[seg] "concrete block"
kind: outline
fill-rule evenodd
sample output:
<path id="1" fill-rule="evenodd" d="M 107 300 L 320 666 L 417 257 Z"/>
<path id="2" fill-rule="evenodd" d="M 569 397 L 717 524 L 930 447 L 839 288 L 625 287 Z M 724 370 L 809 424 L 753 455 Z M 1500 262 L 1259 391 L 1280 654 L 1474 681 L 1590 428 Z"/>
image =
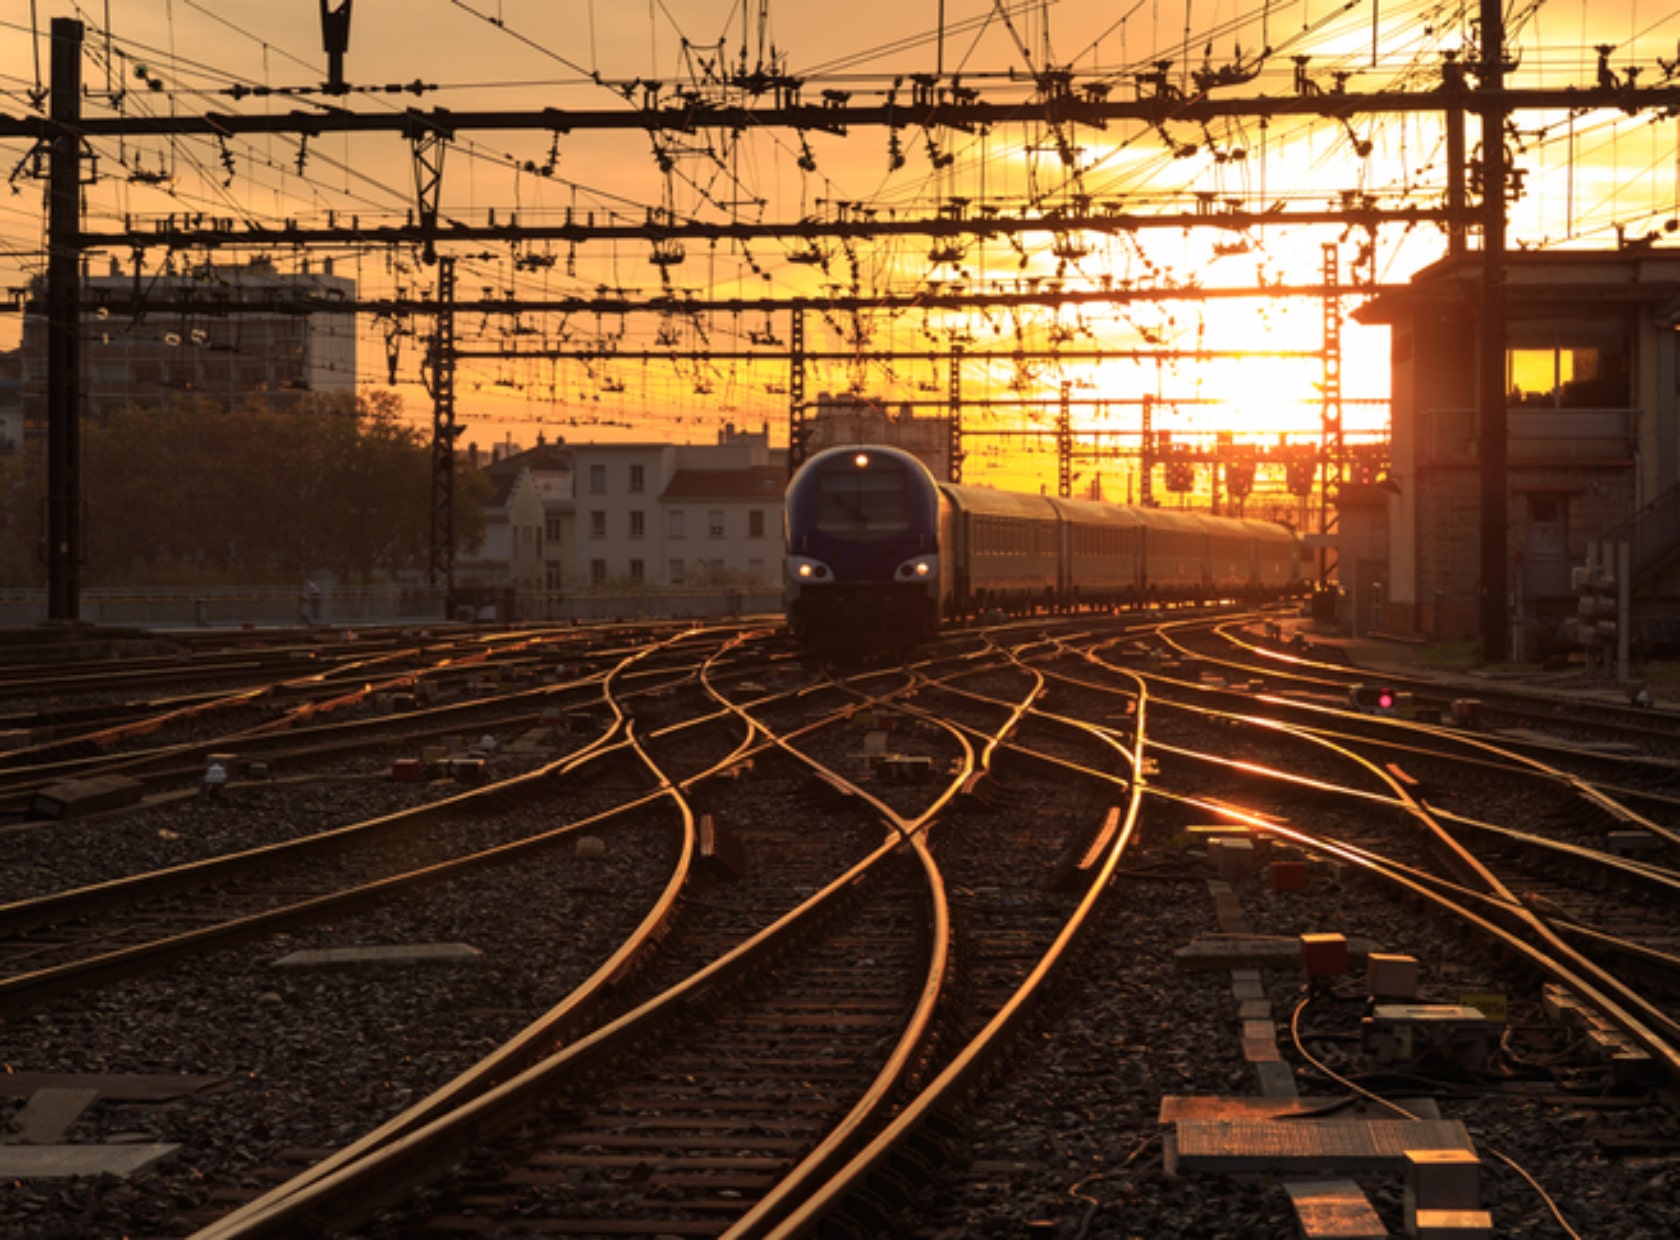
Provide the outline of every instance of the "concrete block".
<path id="1" fill-rule="evenodd" d="M 376 969 L 402 967 L 477 965 L 482 960 L 482 951 L 462 943 L 437 943 L 305 950 L 289 954 L 276 962 L 275 967 L 287 969 L 338 970 Z"/>
<path id="2" fill-rule="evenodd" d="M 1232 968 L 1233 995 L 1240 999 L 1264 997 L 1263 974 L 1259 968 Z"/>
<path id="3" fill-rule="evenodd" d="M 1299 942 L 1273 938 L 1224 937 L 1200 939 L 1174 950 L 1175 966 L 1182 971 L 1200 971 L 1214 969 L 1274 970 L 1280 972 L 1298 973 L 1302 967 L 1302 950 Z M 1347 962 L 1360 968 L 1376 944 L 1366 939 L 1344 940 Z"/>
<path id="4" fill-rule="evenodd" d="M 32 1094 L 14 1122 L 16 1133 L 9 1140 L 24 1144 L 47 1145 L 60 1143 L 69 1129 L 99 1096 L 98 1090 L 83 1088 L 43 1088 Z"/>
<path id="5" fill-rule="evenodd" d="M 174 1154 L 180 1147 L 175 1144 L 91 1144 L 87 1145 L 0 1145 L 0 1180 L 63 1179 L 75 1177 L 97 1178 L 106 1175 L 124 1179 Z"/>
<path id="6" fill-rule="evenodd" d="M 63 781 L 40 789 L 34 795 L 28 817 L 67 820 L 140 804 L 145 787 L 140 781 L 121 775 L 107 774 Z"/>
<path id="7" fill-rule="evenodd" d="M 1225 837 L 1221 839 L 1215 855 L 1218 875 L 1226 882 L 1235 882 L 1253 872 L 1256 867 L 1255 849 L 1250 839 Z"/>
<path id="8" fill-rule="evenodd" d="M 1437 1210 L 1444 1211 L 1472 1210 L 1480 1208 L 1480 1183 L 1481 1161 L 1473 1150 L 1408 1150 L 1405 1155 L 1406 1163 L 1404 1206 L 1406 1218 L 1411 1218 L 1419 1211 Z"/>
<path id="9" fill-rule="evenodd" d="M 1327 1170 L 1339 1174 L 1399 1171 L 1407 1149 L 1473 1149 L 1471 1138 L 1460 1120 L 1422 1121 L 1387 1119 L 1333 1120 L 1260 1120 L 1183 1118 L 1175 1124 L 1178 1165 L 1184 1171 L 1235 1173 L 1318 1174 Z"/>
<path id="10" fill-rule="evenodd" d="M 225 1076 L 190 1076 L 120 1073 L 45 1073 L 16 1071 L 0 1074 L 0 1097 L 28 1098 L 42 1090 L 90 1090 L 103 1098 L 128 1101 L 162 1102 L 183 1098 L 228 1083 Z"/>
<path id="11" fill-rule="evenodd" d="M 1271 889 L 1275 892 L 1302 891 L 1308 887 L 1309 871 L 1307 862 L 1295 860 L 1278 860 L 1270 863 L 1268 867 L 1268 876 Z"/>
<path id="12" fill-rule="evenodd" d="M 1299 939 L 1299 949 L 1301 968 L 1309 978 L 1334 977 L 1345 974 L 1349 967 L 1348 941 L 1344 935 L 1333 933 L 1310 933 L 1301 935 Z"/>
<path id="13" fill-rule="evenodd" d="M 1377 998 L 1416 1000 L 1418 992 L 1419 964 L 1415 957 L 1374 952 L 1367 960 L 1367 993 Z"/>
<path id="14" fill-rule="evenodd" d="M 1619 856 L 1635 856 L 1656 852 L 1659 840 L 1652 832 L 1636 829 L 1608 831 L 1606 839 L 1608 849 L 1613 854 Z"/>
<path id="15" fill-rule="evenodd" d="M 1285 1182 L 1284 1186 L 1292 1201 L 1303 1240 L 1375 1240 L 1388 1235 L 1387 1229 L 1358 1184 L 1350 1180 L 1296 1180 Z"/>
<path id="16" fill-rule="evenodd" d="M 1269 1099 L 1292 1099 L 1298 1097 L 1298 1088 L 1293 1068 L 1279 1056 L 1275 1061 L 1260 1061 L 1253 1064 L 1258 1085 L 1263 1096 Z"/>
<path id="17" fill-rule="evenodd" d="M 1478 1210 L 1424 1210 L 1408 1221 L 1409 1234 L 1421 1240 L 1492 1240 L 1493 1226 L 1490 1211 Z"/>

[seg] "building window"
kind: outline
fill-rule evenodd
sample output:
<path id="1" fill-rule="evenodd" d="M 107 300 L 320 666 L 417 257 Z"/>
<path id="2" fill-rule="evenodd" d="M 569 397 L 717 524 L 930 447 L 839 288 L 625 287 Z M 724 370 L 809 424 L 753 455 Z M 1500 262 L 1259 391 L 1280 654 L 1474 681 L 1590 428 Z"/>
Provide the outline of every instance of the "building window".
<path id="1" fill-rule="evenodd" d="M 642 493 L 645 489 L 645 467 L 640 464 L 631 464 L 629 468 L 629 492 L 634 493 Z"/>
<path id="2" fill-rule="evenodd" d="M 685 567 L 683 559 L 672 559 L 669 564 L 669 579 L 671 585 L 681 585 L 685 583 Z"/>
<path id="3" fill-rule="evenodd" d="M 753 558 L 748 560 L 748 572 L 754 584 L 762 584 L 765 580 L 765 564 L 762 558 Z"/>
<path id="4" fill-rule="evenodd" d="M 749 538 L 764 538 L 764 514 L 762 510 L 754 509 L 749 511 Z"/>
<path id="5" fill-rule="evenodd" d="M 724 534 L 724 510 L 714 509 L 708 511 L 708 536 L 712 538 L 722 538 Z"/>
<path id="6" fill-rule="evenodd" d="M 645 578 L 644 560 L 633 558 L 629 562 L 629 575 L 632 582 L 637 583 L 643 582 Z"/>
<path id="7" fill-rule="evenodd" d="M 605 559 L 591 559 L 590 564 L 591 580 L 594 585 L 599 586 L 605 583 L 607 576 L 607 568 Z"/>
<path id="8" fill-rule="evenodd" d="M 545 538 L 551 544 L 558 543 L 561 538 L 561 530 L 562 518 L 556 515 L 545 516 Z"/>
<path id="9" fill-rule="evenodd" d="M 1621 319 L 1587 318 L 1579 320 L 1514 320 L 1509 323 L 1506 384 L 1512 409 L 1587 409 L 1628 408 L 1630 397 L 1627 333 Z"/>
<path id="10" fill-rule="evenodd" d="M 639 539 L 645 537 L 645 513 L 640 510 L 632 510 L 629 514 L 629 534 L 631 538 Z"/>
<path id="11" fill-rule="evenodd" d="M 589 488 L 591 494 L 605 494 L 607 489 L 606 480 L 606 464 L 592 464 L 589 469 Z"/>
<path id="12" fill-rule="evenodd" d="M 546 570 L 545 576 L 546 588 L 552 592 L 562 590 L 562 569 L 551 567 Z"/>
<path id="13" fill-rule="evenodd" d="M 670 509 L 668 513 L 668 537 L 679 540 L 685 536 L 685 512 L 681 509 Z"/>
<path id="14" fill-rule="evenodd" d="M 590 533 L 592 538 L 599 539 L 606 537 L 606 514 L 604 510 L 590 510 Z"/>

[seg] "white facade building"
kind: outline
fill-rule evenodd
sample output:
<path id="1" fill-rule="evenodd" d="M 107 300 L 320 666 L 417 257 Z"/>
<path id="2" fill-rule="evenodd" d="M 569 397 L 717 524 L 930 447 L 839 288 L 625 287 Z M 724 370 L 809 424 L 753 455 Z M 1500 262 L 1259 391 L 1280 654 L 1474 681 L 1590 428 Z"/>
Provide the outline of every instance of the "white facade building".
<path id="1" fill-rule="evenodd" d="M 575 445 L 575 538 L 570 579 L 579 589 L 599 592 L 777 587 L 781 576 L 781 501 L 786 479 L 785 453 L 769 448 L 767 431 L 740 433 L 729 427 L 713 446 L 645 443 Z"/>
<path id="2" fill-rule="evenodd" d="M 563 592 L 567 585 L 564 575 L 567 519 L 571 508 L 572 454 L 568 447 L 540 442 L 528 451 L 494 449 L 494 460 L 484 469 L 492 488 L 485 506 L 485 530 L 480 542 L 458 549 L 454 577 L 458 589 L 477 591 L 511 591 L 529 597 Z"/>
<path id="3" fill-rule="evenodd" d="M 459 550 L 455 566 L 458 590 L 482 596 L 512 597 L 512 616 L 522 619 L 593 618 L 626 614 L 690 614 L 710 608 L 773 607 L 781 586 L 786 454 L 769 446 L 767 430 L 737 433 L 731 426 L 709 445 L 646 443 L 540 444 L 526 452 L 499 446 L 485 469 L 492 487 L 482 542 Z M 701 595 L 730 596 L 726 604 L 699 602 Z"/>

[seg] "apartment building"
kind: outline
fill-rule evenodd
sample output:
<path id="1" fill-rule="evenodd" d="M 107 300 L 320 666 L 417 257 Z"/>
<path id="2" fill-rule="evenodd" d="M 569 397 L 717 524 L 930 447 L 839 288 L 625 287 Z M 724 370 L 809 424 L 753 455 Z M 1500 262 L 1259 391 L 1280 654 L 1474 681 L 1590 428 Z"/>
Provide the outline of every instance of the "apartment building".
<path id="1" fill-rule="evenodd" d="M 605 592 L 638 590 L 775 587 L 781 576 L 781 498 L 786 479 L 785 451 L 769 448 L 768 431 L 744 432 L 728 426 L 710 446 L 648 443 L 575 444 L 575 531 L 570 578 L 581 589 Z"/>
<path id="2" fill-rule="evenodd" d="M 203 400 L 229 411 L 253 401 L 280 410 L 318 393 L 356 392 L 356 318 L 353 310 L 334 311 L 333 303 L 354 304 L 356 281 L 334 274 L 330 258 L 313 272 L 306 261 L 298 272 L 281 272 L 265 257 L 244 264 L 200 266 L 139 276 L 122 273 L 113 260 L 109 275 L 83 276 L 81 334 L 83 413 L 99 419 L 127 406 L 158 407 Z M 24 414 L 32 422 L 46 419 L 46 322 L 39 310 L 44 301 L 44 281 L 38 277 L 33 286 L 33 305 L 24 318 L 21 352 Z M 156 310 L 134 310 L 136 298 L 157 305 Z M 299 298 L 308 298 L 311 308 L 299 311 Z"/>

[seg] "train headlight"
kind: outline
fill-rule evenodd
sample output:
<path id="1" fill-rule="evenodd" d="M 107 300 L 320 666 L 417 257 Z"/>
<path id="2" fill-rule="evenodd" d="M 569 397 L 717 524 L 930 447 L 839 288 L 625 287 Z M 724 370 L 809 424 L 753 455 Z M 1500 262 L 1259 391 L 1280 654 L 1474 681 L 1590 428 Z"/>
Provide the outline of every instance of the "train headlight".
<path id="1" fill-rule="evenodd" d="M 831 579 L 831 572 L 827 565 L 815 560 L 799 558 L 789 560 L 789 572 L 795 580 L 803 582 L 819 582 Z"/>
<path id="2" fill-rule="evenodd" d="M 896 571 L 896 577 L 901 580 L 910 581 L 931 581 L 937 576 L 938 560 L 936 556 L 924 555 L 900 563 Z"/>

